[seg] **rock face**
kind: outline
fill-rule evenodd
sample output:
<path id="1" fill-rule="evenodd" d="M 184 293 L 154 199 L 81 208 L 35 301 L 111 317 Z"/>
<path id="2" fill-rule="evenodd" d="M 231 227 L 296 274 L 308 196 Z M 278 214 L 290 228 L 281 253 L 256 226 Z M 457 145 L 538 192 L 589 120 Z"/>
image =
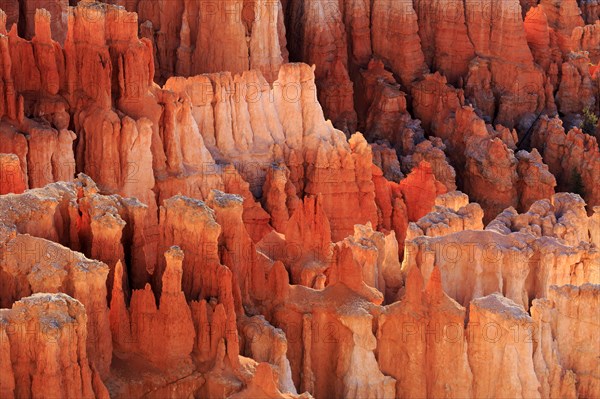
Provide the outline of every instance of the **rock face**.
<path id="1" fill-rule="evenodd" d="M 563 52 L 574 50 L 574 43 L 570 40 L 573 30 L 577 27 L 584 26 L 584 22 L 581 16 L 581 12 L 575 0 L 560 2 L 552 0 L 543 0 L 539 3 L 544 12 L 548 17 L 549 26 L 556 34 L 559 47 Z"/>
<path id="2" fill-rule="evenodd" d="M 542 383 L 541 394 L 545 396 L 560 394 L 575 397 L 582 397 L 595 394 L 598 390 L 598 378 L 593 371 L 597 366 L 597 360 L 590 357 L 590 354 L 597 350 L 597 338 L 598 332 L 592 327 L 598 320 L 598 315 L 594 308 L 598 302 L 598 286 L 587 284 L 578 287 L 572 286 L 553 287 L 549 292 L 549 298 L 536 300 L 532 309 L 532 315 L 536 324 L 538 334 L 538 339 L 534 357 L 536 369 Z M 551 351 L 553 347 L 566 354 L 557 364 L 552 357 Z M 575 386 L 573 378 L 573 372 L 579 376 Z M 578 351 L 580 356 L 572 356 L 573 351 Z M 575 331 L 574 336 L 568 331 Z M 586 342 L 590 343 L 591 347 L 587 346 Z M 578 349 L 586 347 L 590 349 L 584 349 Z"/>
<path id="3" fill-rule="evenodd" d="M 597 283 L 599 276 L 597 272 L 598 251 L 589 247 L 591 241 L 585 208 L 580 197 L 570 194 L 556 194 L 552 199 L 535 202 L 527 213 L 521 214 L 510 208 L 501 214 L 482 231 L 466 230 L 436 237 L 418 236 L 406 243 L 403 270 L 407 271 L 416 265 L 428 279 L 435 265 L 440 268 L 444 290 L 459 303 L 466 304 L 472 299 L 498 291 L 519 305 L 527 309 L 531 298 L 547 297 L 550 285 Z M 572 274 L 563 273 L 567 264 L 577 270 Z M 428 226 L 424 220 L 417 224 Z M 434 213 L 428 219 L 434 218 Z"/>
<path id="4" fill-rule="evenodd" d="M 415 270 L 407 276 L 407 289 L 403 298 L 399 301 L 386 307 L 379 318 L 377 334 L 380 345 L 378 360 L 382 371 L 396 378 L 396 397 L 436 396 L 444 393 L 456 397 L 473 397 L 473 375 L 468 361 L 466 336 L 463 328 L 465 309 L 445 294 L 442 290 L 439 269 L 435 269 L 425 290 L 421 275 Z M 454 359 L 455 366 L 451 372 L 443 367 L 439 362 L 448 355 Z"/>
<path id="5" fill-rule="evenodd" d="M 373 51 L 387 63 L 393 72 L 400 76 L 400 81 L 405 87 L 410 88 L 413 82 L 427 72 L 427 68 L 419 37 L 418 14 L 414 11 L 411 0 L 391 1 L 380 0 L 372 3 L 372 29 Z"/>
<path id="6" fill-rule="evenodd" d="M 594 116 L 600 109 L 599 26 L 597 0 L 371 0 L 222 0 L 0 1 L 0 138 L 0 397 L 135 398 L 388 398 L 443 397 L 579 398 L 600 396 L 598 314 L 600 287 L 600 157 L 596 137 L 600 128 Z"/>
<path id="7" fill-rule="evenodd" d="M 454 89 L 448 85 L 445 78 L 437 74 L 428 75 L 425 80 L 414 86 L 413 93 L 416 103 L 415 113 L 423 120 L 425 126 L 435 132 L 444 142 L 448 150 L 450 159 L 459 170 L 459 178 L 462 182 L 464 191 L 481 204 L 486 214 L 485 221 L 490 222 L 491 216 L 496 215 L 509 206 L 525 210 L 532 200 L 543 198 L 553 193 L 555 182 L 553 178 L 548 172 L 546 165 L 539 161 L 539 154 L 522 151 L 515 156 L 515 152 L 518 139 L 517 133 L 499 125 L 494 128 L 478 116 L 475 108 L 464 105 L 463 91 Z"/>
<path id="8" fill-rule="evenodd" d="M 469 337 L 469 363 L 473 371 L 473 397 L 492 397 L 502 392 L 513 397 L 541 397 L 539 390 L 540 384 L 535 373 L 533 361 L 533 341 L 527 338 L 533 334 L 533 319 L 520 307 L 498 293 L 471 301 L 469 312 L 469 322 L 466 330 Z"/>
<path id="9" fill-rule="evenodd" d="M 466 76 L 469 70 L 469 63 L 475 56 L 475 48 L 469 37 L 465 16 L 465 3 L 460 0 L 450 0 L 438 2 L 429 2 L 425 0 L 418 0 L 413 2 L 418 16 L 419 26 L 419 34 L 424 55 L 427 63 L 432 70 L 437 70 L 445 76 L 451 84 L 458 84 L 460 80 Z"/>
<path id="10" fill-rule="evenodd" d="M 563 127 L 561 119 L 555 118 L 542 117 L 535 128 L 532 135 L 532 145 L 540 149 L 544 162 L 548 165 L 548 169 L 556 178 L 559 190 L 575 192 L 583 196 L 591 207 L 600 205 L 600 189 L 597 183 L 600 178 L 600 154 L 596 138 L 586 134 L 578 129 L 572 129 L 567 133 Z"/>
<path id="11" fill-rule="evenodd" d="M 14 154 L 0 154 L 0 195 L 11 193 L 20 194 L 26 189 L 26 183 L 25 178 L 18 156 Z"/>
<path id="12" fill-rule="evenodd" d="M 21 299 L 13 304 L 11 309 L 0 309 L 0 334 L 3 357 L 0 390 L 4 397 L 56 397 L 109 398 L 108 391 L 88 359 L 86 348 L 87 333 L 85 308 L 80 302 L 62 293 L 54 294 L 35 294 Z"/>

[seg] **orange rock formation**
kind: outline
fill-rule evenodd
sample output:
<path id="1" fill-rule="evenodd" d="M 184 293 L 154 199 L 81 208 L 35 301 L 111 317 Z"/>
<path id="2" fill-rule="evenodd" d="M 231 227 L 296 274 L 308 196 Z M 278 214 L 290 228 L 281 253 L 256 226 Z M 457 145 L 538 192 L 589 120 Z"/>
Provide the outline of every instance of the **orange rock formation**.
<path id="1" fill-rule="evenodd" d="M 387 398 L 440 397 L 591 398 L 600 396 L 600 313 L 600 154 L 597 141 L 600 125 L 591 115 L 600 112 L 600 8 L 595 0 L 371 0 L 229 0 L 212 2 L 183 0 L 33 1 L 0 0 L 0 215 L 0 398 Z"/>

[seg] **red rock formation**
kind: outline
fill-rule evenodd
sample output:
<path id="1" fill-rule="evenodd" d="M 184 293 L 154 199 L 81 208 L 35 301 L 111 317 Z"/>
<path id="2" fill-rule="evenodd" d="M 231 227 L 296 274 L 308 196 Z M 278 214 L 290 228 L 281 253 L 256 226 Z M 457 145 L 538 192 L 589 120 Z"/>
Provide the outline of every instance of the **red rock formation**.
<path id="1" fill-rule="evenodd" d="M 145 36 L 153 41 L 157 62 L 157 77 L 163 81 L 172 76 L 191 76 L 202 73 L 226 71 L 241 73 L 251 68 L 261 70 L 271 83 L 275 79 L 280 65 L 287 60 L 287 55 L 282 7 L 279 1 L 271 2 L 260 0 L 246 1 L 234 0 L 218 3 L 200 3 L 185 1 L 170 2 L 142 0 L 125 4 L 128 10 L 139 12 L 140 20 L 147 28 Z"/>
<path id="2" fill-rule="evenodd" d="M 278 388 L 276 384 L 276 377 L 272 368 L 269 364 L 264 362 L 258 364 L 251 380 L 247 387 L 243 390 L 235 394 L 230 396 L 233 399 L 241 399 L 253 397 L 257 397 L 273 399 L 310 398 L 308 394 L 297 395 L 283 394 Z"/>
<path id="3" fill-rule="evenodd" d="M 469 38 L 465 18 L 465 4 L 460 0 L 454 0 L 435 2 L 423 0 L 415 0 L 414 6 L 418 16 L 419 24 L 419 33 L 421 40 L 423 52 L 430 69 L 438 71 L 444 75 L 452 85 L 457 85 L 468 74 L 470 60 L 476 56 L 473 44 Z"/>
<path id="4" fill-rule="evenodd" d="M 512 129 L 518 120 L 531 113 L 538 114 L 545 108 L 546 102 L 544 87 L 544 75 L 534 65 L 532 55 L 527 43 L 520 6 L 517 0 L 505 1 L 480 2 L 468 0 L 465 4 L 466 20 L 469 35 L 478 57 L 471 62 L 466 80 L 465 94 L 482 112 L 496 122 Z"/>
<path id="5" fill-rule="evenodd" d="M 305 284 L 309 282 L 301 274 L 307 273 L 306 269 L 317 269 L 312 276 L 313 280 L 318 272 L 323 272 L 329 265 L 332 254 L 331 242 L 332 242 L 330 225 L 322 204 L 322 197 L 306 197 L 302 206 L 298 206 L 290 218 L 285 231 L 286 247 L 286 254 L 291 270 L 292 281 L 299 284 L 302 280 Z M 308 286 L 312 286 L 314 281 L 310 281 Z"/>
<path id="6" fill-rule="evenodd" d="M 495 396 L 501 392 L 512 397 L 537 398 L 541 397 L 539 390 L 540 384 L 535 373 L 533 361 L 533 341 L 529 338 L 533 333 L 533 320 L 521 307 L 498 293 L 471 301 L 469 312 L 469 320 L 466 332 L 469 337 L 469 345 L 468 349 L 469 363 L 473 372 L 473 397 L 480 397 Z"/>
<path id="7" fill-rule="evenodd" d="M 371 144 L 373 155 L 373 163 L 383 174 L 388 181 L 398 182 L 405 177 L 404 176 L 401 170 L 401 166 L 397 156 L 396 151 L 391 148 L 384 142 L 384 144 Z M 374 168 L 373 169 L 374 175 L 379 176 L 379 172 Z"/>
<path id="8" fill-rule="evenodd" d="M 465 230 L 483 230 L 483 211 L 479 205 L 475 203 L 470 203 L 467 195 L 457 191 L 438 196 L 435 200 L 435 205 L 430 213 L 427 214 L 415 222 L 409 225 L 407 239 L 411 240 L 416 237 L 426 235 L 424 236 L 434 237 L 446 235 Z"/>
<path id="9" fill-rule="evenodd" d="M 287 357 L 287 339 L 282 330 L 276 328 L 267 322 L 263 316 L 253 316 L 242 322 L 243 326 L 241 328 L 244 334 L 243 336 L 245 345 L 244 351 L 246 355 L 260 362 L 266 362 L 272 365 L 277 376 L 272 380 L 277 382 L 276 387 L 282 392 L 286 393 L 297 394 L 296 389 L 291 378 L 291 370 L 289 361 Z"/>
<path id="10" fill-rule="evenodd" d="M 288 45 L 291 56 L 296 59 L 301 59 L 309 64 L 316 65 L 315 76 L 319 93 L 319 101 L 322 105 L 327 116 L 335 125 L 349 134 L 355 133 L 357 119 L 353 101 L 353 86 L 348 71 L 348 45 L 343 16 L 339 5 L 335 2 L 328 2 L 300 0 L 289 2 L 286 12 L 287 26 L 289 30 Z M 359 3 L 353 0 L 347 5 L 351 9 L 351 5 Z"/>
<path id="11" fill-rule="evenodd" d="M 165 88 L 183 92 L 191 98 L 192 114 L 198 121 L 204 140 L 214 159 L 233 163 L 244 180 L 250 182 L 250 189 L 255 196 L 261 196 L 267 173 L 273 162 L 284 162 L 290 171 L 289 180 L 299 195 L 311 195 L 322 194 L 324 207 L 332 225 L 334 239 L 340 240 L 352 232 L 353 224 L 376 220 L 376 212 L 370 180 L 371 151 L 363 137 L 358 135 L 348 143 L 341 132 L 333 128 L 322 116 L 322 111 L 316 98 L 313 70 L 309 66 L 298 64 L 287 64 L 280 69 L 278 80 L 270 88 L 259 73 L 253 71 L 232 77 L 228 74 L 210 75 L 187 79 L 170 79 Z M 349 204 L 347 208 L 339 209 L 337 196 L 343 196 Z M 209 159 L 204 169 L 214 167 Z M 199 196 L 205 199 L 208 192 Z M 362 209 L 358 214 L 352 209 Z M 196 193 L 188 194 L 198 197 Z"/>
<path id="12" fill-rule="evenodd" d="M 268 171 L 263 190 L 263 205 L 265 209 L 271 216 L 271 224 L 277 232 L 285 233 L 289 219 L 301 202 L 296 195 L 296 189 L 290 181 L 290 170 L 283 164 L 275 165 Z"/>
<path id="13" fill-rule="evenodd" d="M 582 17 L 583 17 L 587 24 L 591 24 L 595 22 L 600 16 L 600 3 L 596 0 L 579 0 L 578 3 L 582 13 Z"/>
<path id="14" fill-rule="evenodd" d="M 86 308 L 78 301 L 61 292 L 54 294 L 35 294 L 15 302 L 10 309 L 0 309 L 0 334 L 3 352 L 2 373 L 0 389 L 4 397 L 60 397 L 109 398 L 108 391 L 88 357 L 86 350 L 87 335 L 86 318 Z"/>
<path id="15" fill-rule="evenodd" d="M 86 1 L 67 9 L 65 1 L 35 1 L 24 4 L 0 1 L 0 55 L 0 307 L 0 337 L 0 382 L 0 396 L 133 397 L 443 397 L 598 397 L 597 360 L 593 311 L 596 307 L 598 274 L 600 227 L 596 191 L 598 150 L 595 139 L 574 128 L 566 135 L 559 120 L 542 114 L 561 115 L 567 126 L 578 125 L 584 107 L 596 112 L 600 86 L 597 58 L 597 24 L 584 26 L 578 10 L 594 15 L 594 1 L 504 1 L 307 1 L 228 0 L 223 2 L 124 0 Z M 54 318 L 65 342 L 59 346 L 13 333 L 12 322 L 29 329 Z M 75 335 L 60 322 L 75 319 Z M 288 40 L 292 60 L 315 64 L 288 64 Z"/>
<path id="16" fill-rule="evenodd" d="M 415 111 L 444 142 L 449 152 L 449 158 L 460 172 L 459 179 L 462 183 L 464 191 L 480 204 L 486 212 L 485 222 L 489 221 L 494 216 L 509 206 L 518 207 L 523 211 L 531 201 L 530 194 L 536 200 L 553 193 L 554 182 L 545 169 L 545 165 L 539 162 L 532 163 L 536 173 L 529 173 L 524 166 L 517 168 L 518 162 L 514 154 L 518 134 L 499 125 L 494 129 L 483 121 L 471 107 L 462 106 L 462 92 L 454 90 L 447 84 L 444 78 L 436 74 L 417 84 L 413 91 L 417 107 Z M 521 153 L 521 160 L 529 156 L 525 153 Z M 529 187 L 536 187 L 532 191 Z"/>
<path id="17" fill-rule="evenodd" d="M 51 21 L 51 28 L 53 39 L 63 44 L 67 34 L 68 16 L 69 12 L 68 8 L 69 4 L 68 0 L 35 0 L 23 3 L 23 7 L 20 11 L 23 19 L 18 21 L 21 25 L 23 37 L 27 39 L 34 37 L 36 28 L 37 12 L 38 9 L 44 9 Z"/>
<path id="18" fill-rule="evenodd" d="M 219 290 L 218 272 L 222 269 L 218 255 L 218 240 L 222 228 L 216 223 L 214 211 L 201 201 L 180 196 L 176 196 L 164 202 L 160 212 L 159 223 L 160 236 L 158 252 L 162 253 L 172 246 L 177 245 L 187 254 L 183 266 L 182 289 L 188 300 L 195 300 L 201 296 L 218 296 Z M 161 292 L 163 274 L 166 269 L 166 261 L 158 261 L 157 267 L 154 272 L 154 284 L 156 291 Z"/>
<path id="19" fill-rule="evenodd" d="M 408 210 L 408 219 L 411 221 L 416 221 L 429 212 L 433 206 L 437 196 L 446 193 L 446 189 L 441 183 L 436 180 L 432 170 L 431 165 L 423 161 L 405 179 L 401 181 L 399 187 L 402 194 Z"/>
<path id="20" fill-rule="evenodd" d="M 597 285 L 586 284 L 578 287 L 568 285 L 560 287 L 554 286 L 549 290 L 549 299 L 538 299 L 533 302 L 532 316 L 536 324 L 535 351 L 534 359 L 538 376 L 542 384 L 541 392 L 544 397 L 558 395 L 573 397 L 593 396 L 598 394 L 600 388 L 598 379 L 593 370 L 597 369 L 598 361 L 590 355 L 597 351 L 598 341 L 598 333 L 594 326 L 598 321 L 598 315 L 595 311 L 599 300 L 599 293 Z M 563 354 L 558 360 L 555 356 L 556 352 Z"/>
<path id="21" fill-rule="evenodd" d="M 224 188 L 226 192 L 239 195 L 243 198 L 243 213 L 242 218 L 247 230 L 254 242 L 258 242 L 273 229 L 269 223 L 271 218 L 268 212 L 263 209 L 258 201 L 256 201 L 250 190 L 250 184 L 241 177 L 233 165 L 228 165 L 223 171 Z"/>
<path id="22" fill-rule="evenodd" d="M 49 241 L 24 234 L 19 234 L 4 227 L 2 234 L 2 248 L 4 263 L 2 267 L 2 306 L 7 307 L 20 298 L 39 292 L 64 292 L 81 302 L 88 311 L 87 326 L 90 335 L 87 341 L 87 352 L 92 363 L 103 377 L 107 376 L 112 354 L 112 348 L 108 323 L 108 310 L 106 304 L 106 289 L 105 282 L 109 267 L 100 262 L 87 259 L 80 253 L 72 252 L 67 248 Z M 19 251 L 13 250 L 19 247 Z"/>
<path id="23" fill-rule="evenodd" d="M 382 371 L 396 378 L 396 398 L 406 397 L 435 396 L 449 394 L 454 397 L 471 397 L 473 377 L 467 358 L 467 344 L 463 326 L 466 310 L 450 298 L 442 291 L 439 270 L 435 269 L 430 281 L 424 291 L 422 276 L 417 271 L 408 274 L 407 289 L 401 300 L 384 308 L 378 319 L 377 336 L 379 345 L 378 352 L 378 362 Z M 450 355 L 455 365 L 451 371 L 440 364 L 440 360 Z"/>
<path id="24" fill-rule="evenodd" d="M 596 270 L 598 252 L 589 248 L 588 220 L 582 199 L 572 194 L 557 194 L 550 200 L 541 200 L 535 203 L 527 213 L 519 214 L 513 209 L 508 209 L 491 222 L 484 231 L 472 230 L 459 231 L 453 234 L 434 237 L 419 236 L 406 242 L 403 270 L 408 271 L 414 266 L 418 266 L 427 280 L 435 264 L 440 268 L 444 290 L 460 303 L 466 304 L 472 299 L 498 291 L 519 305 L 528 308 L 528 298 L 546 298 L 550 285 L 596 283 L 600 277 Z M 573 266 L 574 273 L 564 273 Z"/>
<path id="25" fill-rule="evenodd" d="M 593 109 L 597 90 L 591 76 L 589 67 L 590 61 L 586 53 L 580 52 L 570 52 L 567 61 L 562 64 L 561 72 L 562 78 L 556 96 L 556 100 L 559 111 L 565 114 L 581 112 L 586 107 Z"/>
<path id="26" fill-rule="evenodd" d="M 575 44 L 571 40 L 571 34 L 575 28 L 584 26 L 584 22 L 581 16 L 581 11 L 578 6 L 576 0 L 561 1 L 549 0 L 541 0 L 540 5 L 545 13 L 548 17 L 548 23 L 550 28 L 556 33 L 560 49 L 566 53 L 576 49 Z"/>
<path id="27" fill-rule="evenodd" d="M 525 151 L 520 151 L 515 154 L 518 161 L 517 170 L 519 177 L 519 181 L 517 187 L 519 194 L 519 204 L 518 209 L 525 210 L 530 208 L 533 203 L 540 199 L 552 197 L 556 183 L 556 178 L 548 171 L 548 166 L 544 164 L 538 151 L 535 148 L 529 153 Z"/>
<path id="28" fill-rule="evenodd" d="M 409 89 L 414 81 L 420 78 L 428 71 L 419 36 L 418 16 L 410 0 L 393 1 L 377 0 L 372 3 L 372 40 L 374 53 L 383 60 L 400 79 L 401 84 Z"/>
<path id="29" fill-rule="evenodd" d="M 0 154 L 0 195 L 11 193 L 20 194 L 27 188 L 23 171 L 20 164 L 19 158 L 14 154 Z"/>
<path id="30" fill-rule="evenodd" d="M 569 191 L 578 190 L 583 196 L 590 207 L 600 204 L 600 193 L 597 182 L 600 178 L 600 159 L 597 141 L 594 137 L 585 134 L 578 129 L 573 129 L 566 134 L 561 121 L 557 118 L 542 117 L 532 133 L 532 146 L 538 148 L 551 173 L 555 176 L 558 184 L 557 191 Z"/>
<path id="31" fill-rule="evenodd" d="M 554 60 L 554 57 L 552 45 L 552 36 L 548 24 L 548 18 L 543 7 L 539 6 L 531 8 L 527 13 L 524 20 L 524 27 L 528 43 L 535 61 L 539 65 L 546 71 L 549 71 L 551 61 L 560 62 L 561 60 Z"/>
<path id="32" fill-rule="evenodd" d="M 3 34 L 6 34 L 6 26 L 10 30 L 12 26 L 18 24 L 20 16 L 19 5 L 19 0 L 2 0 L 0 3 L 0 8 L 4 13 L 0 19 L 4 22 L 0 28 Z"/>
<path id="33" fill-rule="evenodd" d="M 594 24 L 590 24 L 583 27 L 577 27 L 573 30 L 571 40 L 576 44 L 576 48 L 580 50 L 588 51 L 590 59 L 593 64 L 597 64 L 600 60 L 600 38 L 600 16 L 596 19 Z"/>
<path id="34" fill-rule="evenodd" d="M 157 308 L 154 295 L 148 284 L 144 290 L 133 290 L 128 310 L 125 306 L 124 295 L 122 288 L 118 283 L 114 285 L 110 311 L 111 329 L 117 350 L 129 354 L 136 353 L 160 368 L 172 368 L 187 369 L 191 368 L 191 355 L 195 339 L 195 333 L 191 312 L 181 288 L 181 281 L 183 272 L 182 265 L 185 254 L 177 247 L 172 247 L 164 254 L 166 267 L 162 277 L 162 290 Z M 117 281 L 121 280 L 123 271 L 119 262 L 116 272 Z"/>

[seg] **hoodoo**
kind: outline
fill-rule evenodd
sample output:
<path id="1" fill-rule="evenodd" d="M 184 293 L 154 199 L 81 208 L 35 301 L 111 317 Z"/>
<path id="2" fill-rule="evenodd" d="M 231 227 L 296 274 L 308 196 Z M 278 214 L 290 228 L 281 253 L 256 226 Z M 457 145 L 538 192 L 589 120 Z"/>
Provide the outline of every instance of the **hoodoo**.
<path id="1" fill-rule="evenodd" d="M 596 0 L 81 0 L 0 0 L 0 398 L 254 399 L 401 398 L 600 398 L 600 3 Z"/>

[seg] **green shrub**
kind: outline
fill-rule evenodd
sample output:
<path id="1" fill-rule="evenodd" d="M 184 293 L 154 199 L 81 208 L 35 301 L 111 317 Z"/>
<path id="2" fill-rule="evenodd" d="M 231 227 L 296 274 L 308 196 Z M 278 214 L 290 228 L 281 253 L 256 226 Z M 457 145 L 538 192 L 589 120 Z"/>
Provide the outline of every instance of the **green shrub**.
<path id="1" fill-rule="evenodd" d="M 571 192 L 577 194 L 579 194 L 582 198 L 585 197 L 585 187 L 582 178 L 581 174 L 576 170 L 572 170 L 571 183 Z"/>
<path id="2" fill-rule="evenodd" d="M 579 126 L 583 132 L 590 135 L 594 135 L 596 127 L 599 119 L 597 115 L 587 106 L 583 111 L 583 115 L 584 119 Z"/>

